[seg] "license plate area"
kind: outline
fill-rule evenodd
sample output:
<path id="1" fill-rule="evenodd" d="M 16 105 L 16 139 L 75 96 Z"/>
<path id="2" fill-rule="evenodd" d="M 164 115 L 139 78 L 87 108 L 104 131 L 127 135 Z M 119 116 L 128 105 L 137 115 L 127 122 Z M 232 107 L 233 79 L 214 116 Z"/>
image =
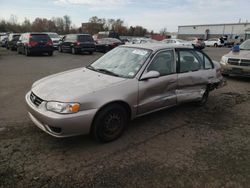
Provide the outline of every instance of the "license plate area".
<path id="1" fill-rule="evenodd" d="M 232 68 L 232 73 L 241 74 L 243 73 L 243 70 L 240 68 Z"/>

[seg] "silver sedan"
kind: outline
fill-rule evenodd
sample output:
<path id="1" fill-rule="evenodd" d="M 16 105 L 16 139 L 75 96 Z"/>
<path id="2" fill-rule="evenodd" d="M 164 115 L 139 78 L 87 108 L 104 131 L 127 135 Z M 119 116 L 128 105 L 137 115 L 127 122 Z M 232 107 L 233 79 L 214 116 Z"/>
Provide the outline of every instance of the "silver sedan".
<path id="1" fill-rule="evenodd" d="M 223 85 L 224 81 L 220 73 L 220 67 L 219 63 L 213 61 L 205 54 L 192 48 L 159 44 L 139 44 L 137 45 L 130 45 L 120 46 L 116 48 L 104 55 L 89 66 L 76 69 L 49 76 L 37 81 L 33 84 L 31 89 L 26 95 L 26 100 L 28 113 L 32 121 L 41 129 L 51 135 L 57 137 L 65 137 L 91 133 L 98 140 L 104 142 L 111 141 L 119 137 L 122 133 L 129 120 L 163 109 L 171 107 L 181 103 L 194 101 L 201 105 L 207 102 L 208 96 L 210 91 Z"/>

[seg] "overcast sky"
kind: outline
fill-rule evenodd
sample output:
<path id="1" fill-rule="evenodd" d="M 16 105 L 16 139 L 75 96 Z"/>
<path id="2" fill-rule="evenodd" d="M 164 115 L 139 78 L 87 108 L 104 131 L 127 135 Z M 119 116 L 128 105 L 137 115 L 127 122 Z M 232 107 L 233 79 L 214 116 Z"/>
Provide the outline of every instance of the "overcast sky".
<path id="1" fill-rule="evenodd" d="M 149 30 L 158 31 L 165 27 L 172 32 L 178 30 L 178 25 L 202 24 L 219 23 L 226 23 L 239 22 L 240 17 L 242 22 L 250 21 L 250 0 L 172 0 L 0 0 L 0 19 L 10 20 L 9 19 L 11 15 L 15 15 L 18 17 L 18 21 L 21 22 L 26 18 L 33 20 L 37 17 L 49 18 L 54 17 L 61 17 L 66 14 L 70 16 L 73 23 L 79 28 L 82 22 L 87 22 L 90 17 L 95 16 L 102 18 L 120 18 L 124 21 L 126 26 L 134 25 L 140 25 L 145 27 Z"/>

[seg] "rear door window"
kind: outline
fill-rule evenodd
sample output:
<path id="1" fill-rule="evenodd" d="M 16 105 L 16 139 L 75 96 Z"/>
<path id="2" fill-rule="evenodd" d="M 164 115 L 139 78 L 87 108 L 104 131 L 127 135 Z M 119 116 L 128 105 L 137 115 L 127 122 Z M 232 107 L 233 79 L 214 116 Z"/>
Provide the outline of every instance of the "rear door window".
<path id="1" fill-rule="evenodd" d="M 187 72 L 196 71 L 202 68 L 201 62 L 198 59 L 195 55 L 195 52 L 192 50 L 180 50 L 179 53 L 179 72 L 182 73 Z"/>
<path id="2" fill-rule="evenodd" d="M 202 68 L 205 69 L 212 69 L 213 67 L 213 66 L 212 62 L 207 58 L 209 57 L 206 57 L 206 55 L 198 51 L 196 51 L 196 52 L 202 61 Z"/>

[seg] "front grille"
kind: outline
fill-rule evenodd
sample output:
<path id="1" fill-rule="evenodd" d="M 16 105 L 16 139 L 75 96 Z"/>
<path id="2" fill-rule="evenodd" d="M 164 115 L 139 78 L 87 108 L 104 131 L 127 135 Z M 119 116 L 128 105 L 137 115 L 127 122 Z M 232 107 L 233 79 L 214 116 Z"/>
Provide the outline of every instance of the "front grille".
<path id="1" fill-rule="evenodd" d="M 229 58 L 228 60 L 228 64 L 232 65 L 241 66 L 250 66 L 250 60 L 246 59 L 237 59 Z"/>
<path id="2" fill-rule="evenodd" d="M 42 99 L 37 96 L 32 92 L 31 92 L 30 96 L 30 100 L 33 101 L 31 102 L 37 106 L 39 106 L 43 101 L 43 99 Z"/>
<path id="3" fill-rule="evenodd" d="M 240 65 L 243 66 L 250 66 L 250 60 L 246 59 L 242 59 Z"/>
<path id="4" fill-rule="evenodd" d="M 236 59 L 230 58 L 228 60 L 228 64 L 235 65 L 239 65 L 239 63 L 240 59 Z"/>

